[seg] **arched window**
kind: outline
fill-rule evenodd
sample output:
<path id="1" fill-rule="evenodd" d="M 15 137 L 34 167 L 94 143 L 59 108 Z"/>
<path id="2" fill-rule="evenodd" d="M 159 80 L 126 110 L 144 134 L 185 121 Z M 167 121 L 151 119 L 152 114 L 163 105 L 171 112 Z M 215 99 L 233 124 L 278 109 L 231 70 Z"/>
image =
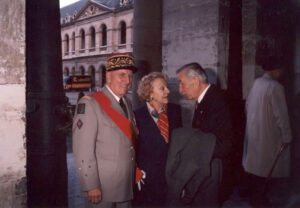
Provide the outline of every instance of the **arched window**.
<path id="1" fill-rule="evenodd" d="M 85 75 L 85 68 L 82 66 L 80 66 L 80 75 Z"/>
<path id="2" fill-rule="evenodd" d="M 121 21 L 120 24 L 120 42 L 118 43 L 122 44 L 126 44 L 126 23 L 123 21 Z"/>
<path id="3" fill-rule="evenodd" d="M 75 67 L 72 67 L 71 73 L 73 73 L 70 75 L 75 75 L 76 74 Z"/>
<path id="4" fill-rule="evenodd" d="M 67 67 L 65 67 L 64 71 L 64 75 L 67 76 L 69 76 L 69 68 Z"/>
<path id="5" fill-rule="evenodd" d="M 107 28 L 105 24 L 102 24 L 101 27 L 101 46 L 106 46 L 107 44 Z"/>
<path id="6" fill-rule="evenodd" d="M 89 47 L 92 49 L 95 49 L 95 39 L 96 41 L 95 37 L 96 39 L 96 34 L 95 29 L 96 28 L 92 27 L 90 29 L 90 43 Z"/>
<path id="7" fill-rule="evenodd" d="M 81 44 L 80 49 L 85 49 L 85 32 L 83 29 L 81 30 L 80 31 Z"/>
<path id="8" fill-rule="evenodd" d="M 69 51 L 69 36 L 67 33 L 65 36 L 65 55 L 68 55 Z"/>
<path id="9" fill-rule="evenodd" d="M 74 55 L 75 51 L 75 32 L 73 32 L 72 35 L 72 52 Z"/>

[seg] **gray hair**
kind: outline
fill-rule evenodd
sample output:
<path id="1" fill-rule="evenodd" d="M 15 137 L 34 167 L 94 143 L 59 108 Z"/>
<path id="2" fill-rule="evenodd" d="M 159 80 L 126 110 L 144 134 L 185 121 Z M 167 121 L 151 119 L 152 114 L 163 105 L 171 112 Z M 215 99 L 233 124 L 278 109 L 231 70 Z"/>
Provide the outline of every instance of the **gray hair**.
<path id="1" fill-rule="evenodd" d="M 207 75 L 205 71 L 201 66 L 200 64 L 194 62 L 185 65 L 179 68 L 176 72 L 176 74 L 180 74 L 178 73 L 182 72 L 188 77 L 186 78 L 192 79 L 194 77 L 198 77 L 202 83 L 208 83 L 208 79 Z"/>

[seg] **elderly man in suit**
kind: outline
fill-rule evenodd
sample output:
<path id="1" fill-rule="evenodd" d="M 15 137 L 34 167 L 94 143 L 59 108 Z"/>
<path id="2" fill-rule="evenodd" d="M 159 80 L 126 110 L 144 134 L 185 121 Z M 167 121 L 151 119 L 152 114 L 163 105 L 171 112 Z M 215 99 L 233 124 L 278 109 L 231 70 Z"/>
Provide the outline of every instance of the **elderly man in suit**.
<path id="1" fill-rule="evenodd" d="M 192 99 L 196 101 L 195 111 L 192 123 L 192 128 L 197 128 L 206 133 L 211 133 L 216 136 L 216 143 L 213 154 L 213 158 L 211 164 L 211 175 L 206 177 L 203 183 L 199 188 L 198 193 L 193 203 L 200 206 L 216 207 L 220 205 L 219 194 L 223 170 L 222 172 L 224 162 L 228 157 L 231 150 L 232 142 L 232 131 L 231 120 L 229 110 L 225 102 L 215 86 L 208 83 L 207 76 L 203 68 L 197 63 L 191 63 L 183 66 L 177 70 L 177 72 L 179 83 L 179 92 L 184 95 L 188 99 Z"/>
<path id="2" fill-rule="evenodd" d="M 134 66 L 133 56 L 126 53 L 124 54 L 112 54 L 107 59 L 106 77 L 107 83 L 100 91 L 80 99 L 77 106 L 73 126 L 73 148 L 77 170 L 79 177 L 82 191 L 86 194 L 86 207 L 109 208 L 114 207 L 121 208 L 131 207 L 131 201 L 133 198 L 133 190 L 135 171 L 135 150 L 132 141 L 136 133 L 135 120 L 130 101 L 124 96 L 131 86 L 133 73 L 136 69 Z"/>

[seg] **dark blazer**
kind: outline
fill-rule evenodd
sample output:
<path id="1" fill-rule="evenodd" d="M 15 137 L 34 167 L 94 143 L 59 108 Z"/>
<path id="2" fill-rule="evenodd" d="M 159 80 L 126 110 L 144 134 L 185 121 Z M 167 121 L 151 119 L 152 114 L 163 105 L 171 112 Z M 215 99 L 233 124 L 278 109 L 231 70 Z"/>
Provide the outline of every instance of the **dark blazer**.
<path id="1" fill-rule="evenodd" d="M 157 201 L 157 202 L 164 201 L 167 189 L 166 181 L 165 176 L 165 169 L 169 145 L 170 141 L 172 140 L 171 133 L 173 129 L 178 128 L 182 126 L 181 110 L 180 106 L 175 104 L 169 103 L 168 105 L 167 114 L 169 122 L 169 144 L 165 143 L 156 124 L 151 116 L 145 103 L 144 105 L 134 111 L 136 119 L 137 126 L 139 130 L 139 134 L 137 142 L 137 163 L 138 167 L 146 172 L 145 184 L 142 188 L 142 191 L 147 191 L 147 195 L 151 197 L 144 200 L 150 200 L 147 204 Z"/>
<path id="2" fill-rule="evenodd" d="M 205 95 L 195 111 L 192 124 L 192 128 L 197 128 L 205 132 L 214 134 L 217 138 L 216 145 L 214 152 L 214 157 L 222 159 L 228 157 L 231 150 L 232 144 L 232 127 L 229 108 L 224 100 L 221 95 L 219 90 L 212 84 L 207 91 Z"/>
<path id="3" fill-rule="evenodd" d="M 215 145 L 216 138 L 213 134 L 205 133 L 198 129 L 188 128 L 184 127 L 184 128 L 175 129 L 172 133 L 172 141 L 170 145 L 167 161 L 166 170 L 166 175 L 168 187 L 168 200 L 170 204 L 176 204 L 184 187 L 187 197 L 191 200 L 195 195 L 201 183 L 202 183 L 206 176 L 210 176 L 210 164 L 212 157 Z"/>

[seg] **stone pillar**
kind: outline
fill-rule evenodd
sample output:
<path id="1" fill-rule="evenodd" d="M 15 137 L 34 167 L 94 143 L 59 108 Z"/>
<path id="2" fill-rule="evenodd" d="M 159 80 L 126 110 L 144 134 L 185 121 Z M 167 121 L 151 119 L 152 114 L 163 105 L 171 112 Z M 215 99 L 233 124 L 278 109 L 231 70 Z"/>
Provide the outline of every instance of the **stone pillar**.
<path id="1" fill-rule="evenodd" d="M 127 21 L 126 26 L 126 51 L 130 51 L 131 47 L 131 39 L 132 41 L 131 36 L 131 29 L 132 29 L 129 23 Z"/>
<path id="2" fill-rule="evenodd" d="M 132 51 L 133 47 L 133 30 L 134 32 L 133 27 L 133 19 L 130 23 L 130 24 L 129 28 L 130 26 L 129 33 L 126 35 L 130 37 L 128 39 L 129 43 L 128 41 L 129 46 L 129 50 Z"/>
<path id="3" fill-rule="evenodd" d="M 75 56 L 79 56 L 80 54 L 81 45 L 81 41 L 80 30 L 76 30 L 75 37 Z"/>
<path id="4" fill-rule="evenodd" d="M 2 0 L 0 7 L 0 30 L 1 34 L 0 43 L 0 168 L 0 207 L 11 207 L 20 208 L 26 207 L 26 180 L 25 176 L 26 156 L 25 142 L 26 138 L 25 133 L 25 47 L 25 0 Z"/>
<path id="5" fill-rule="evenodd" d="M 138 70 L 134 77 L 133 88 L 133 103 L 134 107 L 139 106 L 139 99 L 135 93 L 137 88 L 137 83 L 143 75 L 147 74 L 154 71 L 162 71 L 162 55 L 161 51 L 162 25 L 162 1 L 155 1 L 155 2 L 147 0 L 139 0 L 134 2 L 134 17 L 133 46 L 133 52 Z"/>
<path id="6" fill-rule="evenodd" d="M 63 58 L 65 55 L 65 51 L 66 43 L 64 39 L 64 36 L 62 36 L 61 39 L 62 39 L 61 44 L 61 49 Z"/>
<path id="7" fill-rule="evenodd" d="M 295 94 L 299 94 L 298 95 L 300 99 L 300 59 L 298 58 L 297 58 L 293 61 L 294 63 L 294 75 L 295 79 L 294 82 L 295 90 Z M 295 57 L 300 57 L 300 26 L 299 24 L 295 24 Z M 296 17 L 296 21 L 294 22 L 300 22 L 300 15 L 299 13 Z M 300 4 L 299 6 L 295 8 L 298 8 L 299 10 Z"/>
<path id="8" fill-rule="evenodd" d="M 114 52 L 115 48 L 116 48 L 115 37 L 114 33 L 117 33 L 117 31 L 114 31 L 114 29 L 111 21 L 108 25 L 107 23 L 107 52 L 110 53 Z"/>
<path id="9" fill-rule="evenodd" d="M 90 29 L 88 29 L 86 30 L 85 43 L 85 53 L 87 56 L 90 52 L 89 50 L 91 47 L 91 34 Z"/>
<path id="10" fill-rule="evenodd" d="M 293 82 L 294 90 L 292 110 L 292 118 L 293 136 L 292 154 L 293 152 L 292 163 L 292 178 L 297 180 L 292 182 L 298 182 L 293 184 L 297 184 L 297 187 L 300 187 L 300 150 L 300 130 L 299 126 L 300 120 L 300 58 L 299 60 L 300 54 L 300 24 L 299 26 L 300 19 L 300 15 L 298 11 L 300 10 L 300 3 L 296 4 L 296 1 L 294 7 L 294 9 L 296 14 L 294 21 L 295 32 L 294 37 L 295 42 L 294 43 L 294 57 L 293 55 L 294 60 L 292 61 L 293 65 L 293 76 L 294 80 Z"/>
<path id="11" fill-rule="evenodd" d="M 27 156 L 26 172 L 27 178 L 27 191 L 28 195 L 27 202 L 29 207 L 67 207 L 67 176 L 66 153 L 66 136 L 61 129 L 66 124 L 62 117 L 65 110 L 63 107 L 66 102 L 65 95 L 63 91 L 62 71 L 61 41 L 59 15 L 59 1 L 49 1 L 31 0 L 26 2 L 26 65 L 27 69 L 26 74 L 26 134 L 27 138 L 26 142 Z"/>
<path id="12" fill-rule="evenodd" d="M 99 49 L 101 41 L 101 37 L 102 35 L 101 31 L 98 30 L 100 30 L 99 27 L 94 29 L 96 30 L 95 34 L 95 50 L 97 53 L 98 54 L 99 53 Z"/>

